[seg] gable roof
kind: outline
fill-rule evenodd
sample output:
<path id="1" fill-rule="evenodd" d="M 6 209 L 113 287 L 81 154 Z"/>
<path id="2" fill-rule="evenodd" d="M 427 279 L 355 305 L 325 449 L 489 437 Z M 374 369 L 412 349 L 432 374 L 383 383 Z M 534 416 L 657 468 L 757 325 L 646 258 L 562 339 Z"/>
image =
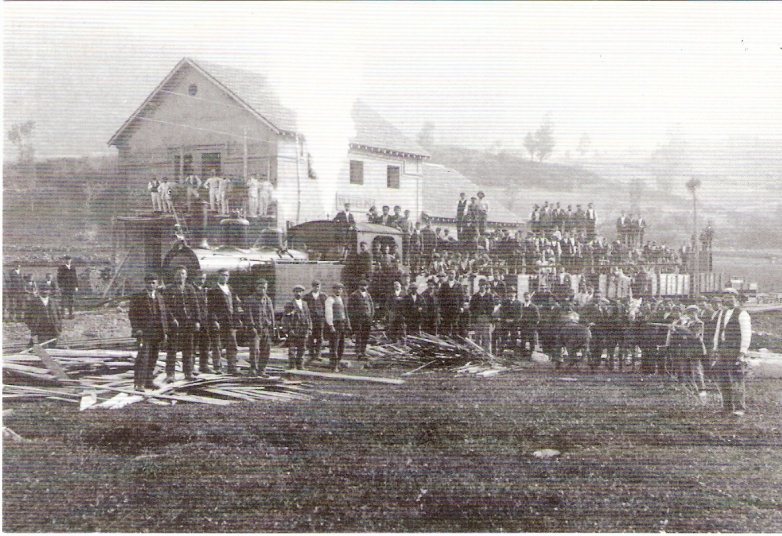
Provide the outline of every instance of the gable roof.
<path id="1" fill-rule="evenodd" d="M 367 150 L 429 158 L 430 154 L 417 143 L 406 136 L 368 105 L 358 98 L 353 105 L 352 115 L 357 135 L 349 141 L 352 147 Z"/>
<path id="2" fill-rule="evenodd" d="M 522 219 L 502 206 L 499 199 L 486 189 L 476 184 L 457 171 L 439 164 L 424 163 L 422 167 L 423 175 L 421 183 L 423 191 L 423 211 L 430 216 L 438 218 L 456 218 L 456 206 L 461 192 L 465 192 L 468 200 L 480 191 L 486 192 L 490 207 L 488 215 L 488 222 L 510 224 L 521 224 Z"/>
<path id="3" fill-rule="evenodd" d="M 115 145 L 123 136 L 136 119 L 141 118 L 152 108 L 154 102 L 159 101 L 166 88 L 184 67 L 189 66 L 213 82 L 235 100 L 241 106 L 257 117 L 278 134 L 293 134 L 296 130 L 296 116 L 293 111 L 283 106 L 270 86 L 265 76 L 253 72 L 200 60 L 196 61 L 186 57 L 179 61 L 176 65 L 132 115 L 126 120 L 109 141 L 107 145 Z"/>
<path id="4" fill-rule="evenodd" d="M 270 127 L 276 134 L 296 134 L 297 125 L 295 112 L 285 107 L 269 84 L 267 77 L 258 73 L 202 60 L 196 60 L 186 57 L 181 60 L 147 98 L 142 104 L 123 124 L 107 143 L 114 146 L 138 117 L 143 117 L 152 107 L 154 102 L 161 99 L 167 85 L 171 83 L 185 66 L 191 67 L 214 83 L 250 112 Z M 414 141 L 407 137 L 363 101 L 357 99 L 351 112 L 357 136 L 349 141 L 353 147 L 372 151 L 429 158 L 430 154 Z"/>

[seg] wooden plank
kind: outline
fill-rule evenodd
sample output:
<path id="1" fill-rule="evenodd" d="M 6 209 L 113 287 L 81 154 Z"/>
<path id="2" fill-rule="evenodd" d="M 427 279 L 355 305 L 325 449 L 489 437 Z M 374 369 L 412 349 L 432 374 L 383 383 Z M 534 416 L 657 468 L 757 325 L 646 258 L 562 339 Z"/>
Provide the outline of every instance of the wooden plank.
<path id="1" fill-rule="evenodd" d="M 61 365 L 54 360 L 40 345 L 35 345 L 33 348 L 33 352 L 37 355 L 49 371 L 60 381 L 70 379 Z"/>
<path id="2" fill-rule="evenodd" d="M 317 372 L 306 370 L 286 370 L 284 374 L 307 377 L 327 379 L 353 381 L 360 381 L 394 385 L 401 385 L 405 383 L 405 380 L 365 376 L 359 376 L 336 373 Z"/>

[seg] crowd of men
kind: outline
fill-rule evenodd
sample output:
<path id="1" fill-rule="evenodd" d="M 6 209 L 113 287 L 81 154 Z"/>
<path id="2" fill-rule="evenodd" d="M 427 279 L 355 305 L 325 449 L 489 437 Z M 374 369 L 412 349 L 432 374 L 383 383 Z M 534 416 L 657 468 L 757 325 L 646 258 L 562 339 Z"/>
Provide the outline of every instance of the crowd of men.
<path id="1" fill-rule="evenodd" d="M 176 207 L 181 205 L 190 211 L 195 201 L 208 201 L 210 210 L 219 214 L 226 215 L 236 212 L 248 218 L 268 217 L 275 199 L 275 187 L 266 176 L 251 175 L 248 179 L 221 177 L 214 170 L 208 178 L 202 179 L 193 173 L 174 181 L 164 176 L 161 181 L 154 177 L 147 182 L 147 189 L 151 197 L 152 207 L 154 212 L 174 213 Z"/>
<path id="2" fill-rule="evenodd" d="M 31 274 L 22 274 L 21 265 L 17 264 L 4 278 L 4 312 L 7 320 L 26 323 L 30 331 L 29 345 L 38 344 L 45 344 L 50 347 L 56 347 L 58 339 L 62 331 L 62 320 L 66 310 L 70 319 L 74 319 L 74 296 L 78 291 L 79 281 L 71 256 L 64 256 L 64 264 L 58 267 L 56 279 L 51 273 L 46 273 L 43 280 L 36 281 Z"/>
<path id="3" fill-rule="evenodd" d="M 156 275 L 146 276 L 146 291 L 131 297 L 129 314 L 133 332 L 139 343 L 135 382 L 136 389 L 152 388 L 155 363 L 162 343 L 166 342 L 166 381 L 173 381 L 178 351 L 182 353 L 182 369 L 187 380 L 196 376 L 195 355 L 199 356 L 199 373 L 241 374 L 237 362 L 238 333 L 250 348 L 248 375 L 264 375 L 278 326 L 286 336 L 289 369 L 303 369 L 322 357 L 324 345 L 328 346 L 329 369 L 339 372 L 347 337 L 353 335 L 355 359 L 365 360 L 372 327 L 382 327 L 387 341 L 403 343 L 408 335 L 427 333 L 437 336 L 469 338 L 492 354 L 526 358 L 539 348 L 559 364 L 567 358 L 568 343 L 562 338 L 569 325 L 589 326 L 593 334 L 582 349 L 593 366 L 621 367 L 639 357 L 643 373 L 670 372 L 692 382 L 703 395 L 706 370 L 713 372 L 722 392 L 726 411 L 743 413 L 746 358 L 752 335 L 749 314 L 739 306 L 744 299 L 734 289 L 726 289 L 722 298 L 701 301 L 687 307 L 671 299 L 607 300 L 597 291 L 585 300 L 557 300 L 552 293 L 538 300 L 527 292 L 518 300 L 516 288 L 482 278 L 475 293 L 470 294 L 452 269 L 427 282 L 423 290 L 414 282 L 393 281 L 393 292 L 380 303 L 370 293 L 368 280 L 359 281 L 357 290 L 347 295 L 343 283 L 335 283 L 329 293 L 321 289 L 321 281 L 313 281 L 309 291 L 302 285 L 293 286 L 293 299 L 285 304 L 279 327 L 266 279 L 256 280 L 253 293 L 240 299 L 230 284 L 230 271 L 220 270 L 217 281 L 208 287 L 203 272 L 190 281 L 185 266 L 179 266 L 172 284 L 162 285 Z M 658 335 L 652 338 L 639 335 L 651 326 Z"/>
<path id="4" fill-rule="evenodd" d="M 356 357 L 364 360 L 375 311 L 375 304 L 368 290 L 368 281 L 359 281 L 359 288 L 348 297 L 342 283 L 335 283 L 329 293 L 322 291 L 320 281 L 313 281 L 309 293 L 301 284 L 293 287 L 293 299 L 285 304 L 280 327 L 277 322 L 273 300 L 268 293 L 268 282 L 262 278 L 255 281 L 252 294 L 240 298 L 230 283 L 230 272 L 226 269 L 220 270 L 213 285 L 206 285 L 207 275 L 199 272 L 191 281 L 185 266 L 177 266 L 172 284 L 163 284 L 155 273 L 145 276 L 145 290 L 131 297 L 129 315 L 133 335 L 137 338 L 139 351 L 135 369 L 134 383 L 137 390 L 153 388 L 154 371 L 158 353 L 165 342 L 166 353 L 166 382 L 174 381 L 178 353 L 182 353 L 182 370 L 186 379 L 193 379 L 198 373 L 241 374 L 237 362 L 238 340 L 244 340 L 249 348 L 249 376 L 265 376 L 272 342 L 278 336 L 278 327 L 285 333 L 289 368 L 303 370 L 311 361 L 321 359 L 324 341 L 328 341 L 330 349 L 330 370 L 339 371 L 347 334 L 354 333 Z M 195 356 L 199 359 L 196 372 Z"/>

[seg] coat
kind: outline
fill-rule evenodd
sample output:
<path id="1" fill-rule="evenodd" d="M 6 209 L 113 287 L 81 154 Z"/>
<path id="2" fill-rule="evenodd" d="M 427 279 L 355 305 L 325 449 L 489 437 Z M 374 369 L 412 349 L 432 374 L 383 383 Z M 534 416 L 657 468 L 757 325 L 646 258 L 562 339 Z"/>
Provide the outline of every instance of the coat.
<path id="1" fill-rule="evenodd" d="M 325 318 L 325 304 L 327 297 L 325 293 L 321 291 L 316 299 L 311 291 L 303 295 L 303 299 L 307 304 L 309 308 L 311 317 L 313 321 L 323 321 Z"/>
<path id="2" fill-rule="evenodd" d="M 305 337 L 312 331 L 312 322 L 309 308 L 306 302 L 302 299 L 300 308 L 296 304 L 294 299 L 285 305 L 283 316 L 283 324 L 290 337 Z"/>
<path id="3" fill-rule="evenodd" d="M 131 324 L 131 329 L 134 334 L 138 331 L 142 331 L 145 337 L 163 338 L 163 336 L 168 334 L 169 327 L 168 322 L 168 312 L 165 301 L 162 294 L 156 290 L 154 302 L 150 300 L 146 292 L 138 293 L 130 297 L 129 317 Z"/>
<path id="4" fill-rule="evenodd" d="M 181 291 L 177 285 L 166 288 L 163 293 L 168 311 L 170 320 L 176 320 L 179 327 L 193 329 L 196 322 L 201 323 L 203 315 L 199 302 L 198 291 L 190 284 L 186 283 Z"/>
<path id="5" fill-rule="evenodd" d="M 33 336 L 53 338 L 58 337 L 62 330 L 61 312 L 58 304 L 54 297 L 49 297 L 47 306 L 39 297 L 32 297 L 27 305 L 26 316 L 26 322 Z"/>
<path id="6" fill-rule="evenodd" d="M 266 329 L 273 331 L 275 327 L 275 314 L 272 299 L 268 296 L 262 296 L 258 294 L 252 294 L 244 300 L 243 304 L 245 319 L 245 325 L 254 330 L 259 331 Z"/>
<path id="7" fill-rule="evenodd" d="M 57 279 L 57 283 L 64 294 L 72 294 L 77 287 L 79 286 L 77 273 L 75 267 L 71 266 L 69 269 L 66 265 L 62 265 L 58 268 Z"/>
<path id="8" fill-rule="evenodd" d="M 218 286 L 207 290 L 207 308 L 208 312 L 207 316 L 210 323 L 218 322 L 222 328 L 238 328 L 241 324 L 239 313 L 239 301 L 234 291 L 229 287 L 230 293 L 230 297 L 224 293 Z"/>
<path id="9" fill-rule="evenodd" d="M 350 295 L 348 303 L 348 313 L 352 324 L 355 324 L 360 321 L 370 321 L 374 319 L 375 309 L 374 301 L 368 291 L 366 298 L 362 297 L 360 291 L 356 290 Z"/>

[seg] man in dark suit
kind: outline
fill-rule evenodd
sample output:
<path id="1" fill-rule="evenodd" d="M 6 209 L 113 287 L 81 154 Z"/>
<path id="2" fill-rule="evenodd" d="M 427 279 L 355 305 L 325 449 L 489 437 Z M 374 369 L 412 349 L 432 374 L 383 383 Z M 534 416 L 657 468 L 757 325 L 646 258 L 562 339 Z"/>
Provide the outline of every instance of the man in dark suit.
<path id="1" fill-rule="evenodd" d="M 238 374 L 237 365 L 237 351 L 236 332 L 241 323 L 239 313 L 239 299 L 228 284 L 230 273 L 228 269 L 223 269 L 218 272 L 218 281 L 216 286 L 207 291 L 207 317 L 212 329 L 211 336 L 213 365 L 216 373 L 222 373 L 221 356 L 222 348 L 226 350 L 228 373 L 234 375 Z"/>
<path id="2" fill-rule="evenodd" d="M 199 356 L 199 371 L 202 373 L 211 373 L 209 366 L 210 339 L 209 328 L 207 320 L 207 296 L 208 288 L 206 285 L 207 274 L 203 272 L 199 272 L 197 276 L 193 281 L 193 286 L 195 290 L 201 317 L 201 321 L 200 326 L 195 335 L 194 342 L 194 350 L 197 349 Z"/>
<path id="3" fill-rule="evenodd" d="M 350 203 L 344 203 L 344 210 L 337 213 L 333 220 L 334 223 L 339 223 L 347 225 L 355 225 L 355 219 L 353 215 L 350 211 Z"/>
<path id="4" fill-rule="evenodd" d="M 366 280 L 360 280 L 358 289 L 350 295 L 348 305 L 349 320 L 356 337 L 355 345 L 357 359 L 362 360 L 365 356 L 366 348 L 368 341 L 375 312 L 375 306 L 372 298 L 368 291 L 369 282 Z"/>
<path id="5" fill-rule="evenodd" d="M 53 296 L 49 287 L 44 286 L 39 289 L 38 295 L 31 297 L 27 305 L 26 317 L 26 321 L 31 333 L 31 339 L 36 339 L 37 343 L 41 344 L 52 339 L 55 339 L 46 345 L 51 348 L 56 347 L 57 340 L 62 330 L 61 314 L 59 305 Z"/>
<path id="6" fill-rule="evenodd" d="M 321 281 L 315 280 L 311 283 L 312 289 L 303 296 L 303 300 L 307 303 L 310 313 L 312 324 L 311 334 L 307 342 L 309 353 L 309 357 L 308 364 L 314 360 L 319 359 L 321 355 L 325 323 L 325 304 L 327 297 L 325 293 L 321 291 Z"/>
<path id="7" fill-rule="evenodd" d="M 258 279 L 255 286 L 255 292 L 246 298 L 244 302 L 245 323 L 253 335 L 249 352 L 250 372 L 251 376 L 259 375 L 264 376 L 266 367 L 270 356 L 271 342 L 271 336 L 275 328 L 275 314 L 272 299 L 267 295 L 268 283 L 265 279 Z"/>
<path id="8" fill-rule="evenodd" d="M 129 315 L 131 329 L 138 344 L 138 353 L 134 368 L 134 388 L 139 391 L 145 388 L 152 389 L 156 388 L 152 382 L 159 352 L 160 343 L 166 340 L 168 335 L 168 314 L 164 298 L 158 290 L 158 277 L 154 274 L 149 274 L 144 278 L 145 284 L 145 290 L 138 294 L 133 295 L 130 300 Z"/>
<path id="9" fill-rule="evenodd" d="M 461 284 L 456 279 L 456 272 L 453 270 L 449 270 L 446 280 L 443 273 L 438 275 L 439 280 L 438 291 L 437 295 L 439 303 L 442 322 L 441 327 L 441 333 L 450 336 L 456 336 L 458 331 L 458 323 L 459 317 L 463 303 L 464 295 Z"/>
<path id="10" fill-rule="evenodd" d="M 25 320 L 26 311 L 25 304 L 25 284 L 24 277 L 21 272 L 21 266 L 17 264 L 8 275 L 6 283 L 7 284 L 5 296 L 8 301 L 7 306 L 9 319 L 13 321 L 21 321 Z"/>
<path id="11" fill-rule="evenodd" d="M 479 282 L 479 291 L 472 296 L 469 303 L 469 309 L 472 323 L 472 327 L 475 333 L 476 343 L 484 348 L 487 352 L 491 353 L 492 349 L 491 330 L 492 332 L 492 321 L 495 305 L 495 297 L 490 290 L 490 285 L 488 279 L 481 279 Z"/>
<path id="12" fill-rule="evenodd" d="M 746 410 L 745 399 L 745 378 L 747 371 L 747 357 L 752 335 L 751 319 L 749 313 L 740 307 L 744 297 L 732 288 L 726 288 L 723 294 L 723 306 L 718 313 L 711 338 L 712 353 L 715 360 L 714 368 L 717 375 L 718 384 L 723 400 L 723 412 L 737 416 L 743 416 Z"/>
<path id="13" fill-rule="evenodd" d="M 403 303 L 405 296 L 402 290 L 401 284 L 397 279 L 393 283 L 393 290 L 386 300 L 385 304 L 386 324 L 386 332 L 387 336 L 392 342 L 396 342 L 402 340 L 405 334 L 404 330 L 405 322 L 403 307 Z"/>
<path id="14" fill-rule="evenodd" d="M 67 254 L 64 258 L 65 264 L 60 266 L 58 269 L 57 282 L 61 290 L 63 302 L 63 307 L 68 309 L 69 313 L 69 318 L 73 319 L 74 295 L 78 290 L 78 278 L 75 267 L 72 266 L 72 257 Z"/>
<path id="15" fill-rule="evenodd" d="M 285 305 L 283 316 L 283 325 L 286 330 L 288 338 L 288 353 L 289 359 L 288 368 L 304 370 L 303 357 L 312 328 L 312 322 L 309 308 L 307 304 L 303 299 L 304 287 L 301 285 L 296 285 L 293 289 L 294 298 Z"/>
<path id="16" fill-rule="evenodd" d="M 169 342 L 167 346 L 166 369 L 166 382 L 174 381 L 177 350 L 182 352 L 182 367 L 186 379 L 192 381 L 194 369 L 194 338 L 200 329 L 202 320 L 202 314 L 196 289 L 187 280 L 187 270 L 185 266 L 178 266 L 175 270 L 174 283 L 163 292 L 169 315 Z"/>
<path id="17" fill-rule="evenodd" d="M 421 333 L 427 309 L 426 299 L 418 294 L 416 282 L 410 282 L 407 295 L 403 297 L 401 309 L 402 316 L 406 325 L 407 334 L 419 335 Z"/>
<path id="18" fill-rule="evenodd" d="M 531 295 L 528 291 L 523 294 L 522 309 L 522 314 L 520 324 L 520 352 L 530 357 L 538 342 L 538 326 L 540 319 L 540 313 L 538 307 L 531 300 Z M 526 353 L 526 344 L 529 343 L 529 353 Z"/>
<path id="19" fill-rule="evenodd" d="M 441 319 L 441 313 L 437 287 L 437 283 L 434 278 L 427 279 L 427 287 L 420 297 L 424 306 L 422 322 L 422 330 L 433 335 L 437 335 Z"/>

